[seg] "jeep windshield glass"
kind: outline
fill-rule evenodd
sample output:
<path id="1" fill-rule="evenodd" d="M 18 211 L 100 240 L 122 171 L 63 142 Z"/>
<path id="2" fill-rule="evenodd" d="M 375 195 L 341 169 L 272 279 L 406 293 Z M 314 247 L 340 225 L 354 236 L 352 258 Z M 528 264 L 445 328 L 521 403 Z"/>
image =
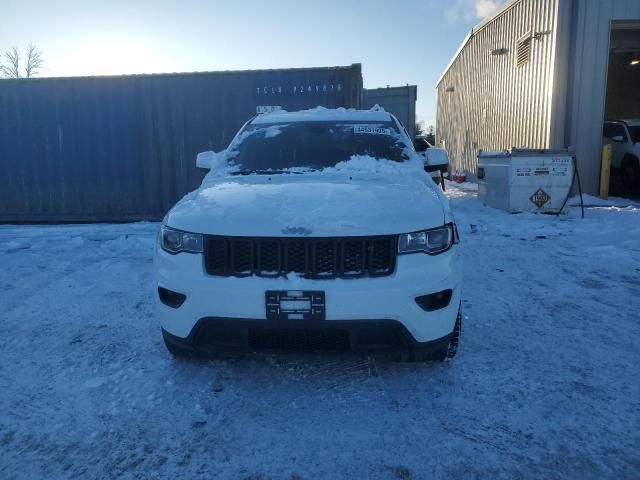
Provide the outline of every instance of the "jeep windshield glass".
<path id="1" fill-rule="evenodd" d="M 633 143 L 640 143 L 640 125 L 635 125 L 637 126 L 628 126 L 628 129 Z"/>
<path id="2" fill-rule="evenodd" d="M 286 124 L 265 124 L 249 125 L 232 144 L 228 152 L 228 158 L 231 164 L 241 167 L 236 173 L 276 173 L 293 168 L 320 170 L 350 159 L 354 155 L 370 156 L 375 158 L 401 162 L 407 159 L 405 152 L 406 147 L 394 122 L 378 122 L 374 123 L 309 121 Z"/>

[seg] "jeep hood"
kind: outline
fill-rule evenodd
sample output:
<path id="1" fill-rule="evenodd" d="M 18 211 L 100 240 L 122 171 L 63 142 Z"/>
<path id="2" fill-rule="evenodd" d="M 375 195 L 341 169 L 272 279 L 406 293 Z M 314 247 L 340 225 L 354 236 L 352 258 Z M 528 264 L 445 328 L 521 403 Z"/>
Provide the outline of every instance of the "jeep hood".
<path id="1" fill-rule="evenodd" d="M 360 175 L 356 173 L 327 175 L 310 173 L 292 174 L 233 176 L 205 180 L 202 187 L 184 197 L 167 215 L 165 221 L 168 226 L 186 231 L 208 234 L 235 236 L 358 236 L 406 233 L 443 225 L 448 215 L 447 201 L 428 175 Z"/>

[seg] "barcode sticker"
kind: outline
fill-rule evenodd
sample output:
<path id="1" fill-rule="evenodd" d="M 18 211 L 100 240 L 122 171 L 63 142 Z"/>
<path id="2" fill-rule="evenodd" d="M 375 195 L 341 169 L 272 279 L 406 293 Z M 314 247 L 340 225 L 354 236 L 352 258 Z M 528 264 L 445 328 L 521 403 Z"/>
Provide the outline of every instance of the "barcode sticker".
<path id="1" fill-rule="evenodd" d="M 269 113 L 278 111 L 282 110 L 282 106 L 268 105 L 258 105 L 256 108 L 256 113 L 259 114 Z"/>
<path id="2" fill-rule="evenodd" d="M 362 134 L 383 135 L 391 135 L 391 129 L 366 125 L 354 125 L 354 134 Z"/>

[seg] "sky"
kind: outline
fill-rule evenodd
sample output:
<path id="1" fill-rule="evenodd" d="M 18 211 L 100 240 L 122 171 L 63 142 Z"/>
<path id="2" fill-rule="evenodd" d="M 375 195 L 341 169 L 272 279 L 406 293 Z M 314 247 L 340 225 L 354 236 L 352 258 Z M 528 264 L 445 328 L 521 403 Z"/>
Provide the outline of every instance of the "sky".
<path id="1" fill-rule="evenodd" d="M 0 21 L 0 52 L 14 46 L 24 50 L 31 41 L 43 52 L 46 63 L 42 76 L 62 76 L 257 69 L 347 65 L 361 62 L 365 89 L 412 84 L 418 85 L 417 120 L 435 126 L 436 97 L 435 84 L 468 32 L 484 17 L 492 13 L 503 0 L 408 0 L 400 1 L 312 0 L 242 0 L 224 1 L 186 0 L 173 2 L 164 0 L 56 0 L 2 0 L 2 14 Z"/>

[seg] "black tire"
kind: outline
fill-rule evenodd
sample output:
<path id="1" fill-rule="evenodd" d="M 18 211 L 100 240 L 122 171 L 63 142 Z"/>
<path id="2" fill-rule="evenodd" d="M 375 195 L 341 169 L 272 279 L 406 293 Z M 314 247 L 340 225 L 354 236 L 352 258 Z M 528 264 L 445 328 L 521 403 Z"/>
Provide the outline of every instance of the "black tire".
<path id="1" fill-rule="evenodd" d="M 461 309 L 459 308 L 451 339 L 447 347 L 442 361 L 448 361 L 452 359 L 456 356 L 460 338 L 461 334 L 461 326 L 462 318 Z"/>
<path id="2" fill-rule="evenodd" d="M 461 309 L 459 309 L 453 331 L 449 343 L 444 347 L 434 352 L 430 352 L 412 351 L 409 357 L 409 361 L 414 362 L 424 362 L 435 361 L 444 362 L 452 360 L 456 355 L 461 334 L 461 324 L 462 318 Z"/>
<path id="3" fill-rule="evenodd" d="M 640 188 L 640 161 L 635 156 L 628 155 L 623 158 L 621 167 L 622 183 L 625 193 L 636 193 Z"/>

